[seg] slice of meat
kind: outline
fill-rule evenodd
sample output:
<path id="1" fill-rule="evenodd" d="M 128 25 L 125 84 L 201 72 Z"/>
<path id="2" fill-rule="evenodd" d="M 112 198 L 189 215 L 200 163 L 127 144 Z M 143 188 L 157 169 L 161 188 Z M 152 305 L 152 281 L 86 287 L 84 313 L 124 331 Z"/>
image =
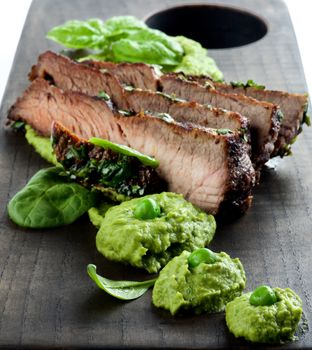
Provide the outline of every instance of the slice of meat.
<path id="1" fill-rule="evenodd" d="M 148 111 L 153 114 L 156 113 L 168 113 L 175 119 L 180 122 L 198 124 L 206 127 L 238 130 L 237 131 L 242 135 L 249 139 L 249 129 L 248 120 L 240 114 L 209 106 L 203 106 L 196 102 L 178 101 L 168 95 L 148 90 L 142 90 L 144 79 L 141 77 L 146 77 L 146 82 L 150 85 L 156 78 L 156 74 L 152 67 L 140 63 L 136 64 L 130 64 L 128 63 L 116 65 L 109 62 L 93 62 L 91 67 L 86 65 L 78 64 L 63 56 L 61 56 L 49 51 L 39 56 L 37 65 L 33 66 L 30 76 L 30 80 L 38 77 L 50 80 L 61 89 L 79 91 L 91 95 L 98 95 L 95 92 L 104 90 L 112 99 L 118 109 L 126 109 L 137 113 Z M 134 89 L 129 86 L 123 88 L 115 76 L 107 72 L 108 69 L 113 74 L 117 71 L 116 77 L 129 84 L 137 84 L 141 89 Z M 133 74 L 129 74 L 131 66 Z M 79 74 L 79 67 L 83 67 L 82 68 Z M 114 66 L 119 68 L 114 70 Z"/>
<path id="2" fill-rule="evenodd" d="M 285 148 L 297 135 L 303 122 L 305 113 L 308 105 L 308 94 L 300 94 L 269 90 L 265 89 L 258 89 L 254 87 L 235 87 L 230 84 L 218 83 L 214 83 L 214 87 L 219 91 L 227 93 L 233 93 L 246 95 L 261 101 L 267 101 L 279 106 L 284 116 L 282 121 L 281 126 L 277 140 L 275 143 L 275 148 L 272 156 L 280 155 L 284 156 Z"/>
<path id="3" fill-rule="evenodd" d="M 124 90 L 116 77 L 108 72 L 99 73 L 99 69 L 95 68 L 75 62 L 67 57 L 48 51 L 39 56 L 38 63 L 32 67 L 29 77 L 30 80 L 34 80 L 38 77 L 43 78 L 52 82 L 61 89 L 82 92 L 94 96 L 98 96 L 103 91 L 109 95 L 114 102 L 118 101 L 119 108 L 127 110 L 128 106 L 124 97 Z"/>
<path id="4" fill-rule="evenodd" d="M 250 160 L 240 136 L 230 132 L 225 135 L 220 135 L 213 129 L 186 126 L 173 120 L 167 122 L 162 119 L 141 114 L 134 116 L 124 117 L 111 110 L 109 105 L 103 100 L 80 93 L 62 90 L 41 79 L 36 79 L 11 109 L 8 117 L 12 120 L 23 120 L 30 124 L 43 135 L 50 135 L 52 121 L 57 121 L 61 123 L 72 132 L 86 139 L 95 136 L 101 137 L 116 143 L 129 146 L 147 155 L 152 156 L 159 160 L 160 164 L 157 170 L 158 174 L 168 185 L 168 190 L 174 192 L 183 194 L 185 198 L 206 211 L 215 214 L 219 211 L 221 206 L 228 206 L 243 211 L 249 207 L 251 200 L 251 191 L 255 181 L 255 173 Z"/>
<path id="5" fill-rule="evenodd" d="M 145 195 L 151 193 L 158 193 L 166 190 L 166 185 L 162 179 L 157 174 L 156 169 L 142 164 L 137 158 L 125 155 L 111 150 L 96 146 L 86 140 L 72 133 L 66 128 L 58 122 L 53 122 L 52 127 L 52 145 L 58 161 L 62 164 L 65 170 L 78 182 L 84 186 L 90 188 L 96 188 L 113 199 L 122 200 Z"/>
<path id="6" fill-rule="evenodd" d="M 9 120 L 22 120 L 33 127 L 40 135 L 49 137 L 51 133 L 51 124 L 55 120 L 60 122 L 71 131 L 80 136 L 87 139 L 92 136 L 97 136 L 106 138 L 108 130 L 100 130 L 103 126 L 103 115 L 112 118 L 115 112 L 108 103 L 102 103 L 102 99 L 98 98 L 98 103 L 96 98 L 89 100 L 84 98 L 83 101 L 87 104 L 85 108 L 90 115 L 91 123 L 88 123 L 88 115 L 82 112 L 70 113 L 69 105 L 75 106 L 76 101 L 79 101 L 79 96 L 85 96 L 81 93 L 64 92 L 54 87 L 46 80 L 38 78 L 32 82 L 21 97 L 17 99 L 16 103 L 11 107 L 8 116 Z M 99 113 L 95 106 L 100 106 L 104 109 L 103 113 Z M 63 106 L 67 106 L 67 108 L 62 109 Z M 105 126 L 109 128 L 109 124 Z"/>
<path id="7" fill-rule="evenodd" d="M 233 128 L 233 114 L 223 112 L 220 108 L 234 111 L 246 116 L 250 119 L 250 125 L 252 129 L 253 149 L 253 162 L 258 170 L 269 159 L 272 152 L 279 128 L 278 113 L 278 108 L 270 103 L 259 102 L 247 97 L 220 93 L 203 88 L 200 84 L 183 79 L 177 74 L 168 74 L 160 76 L 160 83 L 164 92 L 184 99 L 214 106 L 219 109 L 212 109 L 210 113 L 207 112 L 208 108 L 200 108 L 199 105 L 194 105 L 190 108 L 175 104 L 171 110 L 176 112 L 174 118 L 182 118 L 192 123 L 199 123 L 204 126 L 228 128 Z M 146 93 L 137 91 L 132 94 L 122 92 L 121 84 L 115 76 L 110 76 L 110 72 L 120 79 L 122 83 L 137 85 L 136 87 L 145 88 L 142 77 L 145 76 L 150 88 L 157 89 L 157 75 L 151 66 L 140 64 L 116 64 L 101 62 L 97 62 L 85 64 L 78 64 L 65 57 L 47 51 L 39 57 L 37 66 L 33 67 L 31 78 L 38 77 L 51 77 L 55 84 L 62 89 L 80 91 L 92 95 L 97 91 L 105 89 L 119 109 L 148 110 L 155 112 L 163 112 L 168 113 L 168 103 L 158 96 L 153 96 L 152 92 Z M 223 115 L 223 120 L 230 116 L 231 122 L 222 125 L 220 117 L 212 123 L 213 115 Z M 104 88 L 102 83 L 107 78 L 112 84 L 106 84 Z M 114 84 L 118 95 L 113 91 Z M 236 124 L 239 119 L 235 113 Z M 203 111 L 206 111 L 205 116 L 203 121 Z M 246 128 L 242 126 L 234 129 Z M 79 66 L 82 68 L 79 74 Z M 98 78 L 95 77 L 97 71 Z"/>
<path id="8" fill-rule="evenodd" d="M 205 87 L 194 81 L 190 81 L 181 75 L 173 74 L 167 74 L 160 77 L 160 82 L 163 92 L 188 100 L 196 101 L 202 104 L 209 104 L 213 106 L 223 108 L 237 112 L 249 119 L 251 131 L 251 137 L 253 145 L 252 159 L 256 169 L 261 169 L 264 163 L 268 161 L 274 149 L 274 144 L 277 138 L 280 126 L 281 113 L 279 107 L 273 104 L 257 100 L 243 95 L 231 94 L 227 94 L 217 91 L 213 88 Z"/>
<path id="9" fill-rule="evenodd" d="M 289 93 L 284 91 L 262 90 L 252 87 L 237 87 L 230 84 L 215 82 L 210 78 L 206 76 L 185 76 L 181 73 L 177 74 L 182 76 L 186 79 L 198 83 L 203 86 L 214 88 L 218 91 L 229 94 L 239 94 L 248 96 L 256 99 L 260 101 L 265 101 L 279 106 L 284 116 L 282 121 L 277 139 L 274 145 L 274 150 L 270 157 L 278 155 L 282 156 L 287 152 L 288 146 L 301 131 L 301 124 L 305 121 L 305 117 L 308 106 L 308 94 Z M 89 64 L 98 67 L 106 67 L 106 70 L 114 73 L 123 82 L 137 87 L 144 88 L 141 81 L 145 81 L 143 75 L 151 82 L 149 89 L 156 89 L 158 85 L 151 80 L 160 76 L 151 66 L 140 63 L 139 73 L 135 66 L 132 69 L 131 64 L 117 64 L 109 62 L 89 62 Z"/>
<path id="10" fill-rule="evenodd" d="M 249 124 L 247 118 L 244 117 L 237 113 L 206 105 L 202 105 L 193 101 L 192 102 L 176 99 L 169 95 L 159 92 L 151 92 L 147 90 L 129 89 L 125 94 L 129 108 L 136 113 L 144 112 L 148 112 L 151 114 L 161 114 L 165 113 L 177 121 L 183 123 L 190 123 L 207 127 L 219 129 L 228 129 L 245 134 L 249 137 Z"/>
<path id="11" fill-rule="evenodd" d="M 109 72 L 116 76 L 123 84 L 128 85 L 145 90 L 158 91 L 158 79 L 161 74 L 161 72 L 154 67 L 143 63 L 122 63 L 116 64 L 111 62 L 99 61 L 84 61 L 82 63 L 101 70 L 103 72 Z"/>
<path id="12" fill-rule="evenodd" d="M 202 86 L 214 88 L 218 91 L 229 94 L 239 94 L 248 96 L 256 99 L 260 101 L 265 101 L 279 106 L 284 116 L 282 121 L 277 139 L 274 144 L 274 149 L 270 157 L 278 155 L 283 156 L 287 150 L 288 146 L 296 136 L 300 133 L 302 124 L 305 120 L 306 111 L 308 106 L 308 95 L 304 94 L 290 93 L 282 91 L 264 90 L 260 90 L 253 87 L 235 87 L 230 84 L 215 82 L 207 76 L 186 76 L 180 73 L 176 76 L 182 76 L 184 79 L 199 83 Z M 154 77 L 156 73 L 151 66 L 141 64 L 139 74 L 134 66 L 132 69 L 131 64 L 119 64 L 103 62 L 90 62 L 90 64 L 99 67 L 105 66 L 107 70 L 112 72 L 117 75 L 122 82 L 138 87 L 144 87 L 138 83 L 138 78 L 143 79 L 142 74 L 146 75 L 147 79 Z M 151 88 L 156 88 L 158 84 L 150 84 Z"/>

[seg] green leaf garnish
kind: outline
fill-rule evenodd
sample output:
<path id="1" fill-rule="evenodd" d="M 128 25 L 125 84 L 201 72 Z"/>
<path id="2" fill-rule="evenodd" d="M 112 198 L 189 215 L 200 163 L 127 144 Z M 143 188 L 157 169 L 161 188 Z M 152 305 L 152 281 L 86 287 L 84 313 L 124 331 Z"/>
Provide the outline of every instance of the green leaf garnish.
<path id="1" fill-rule="evenodd" d="M 66 47 L 74 49 L 83 49 L 87 48 L 96 49 L 101 49 L 105 47 L 106 41 L 106 36 L 109 34 L 102 21 L 98 19 L 91 19 L 86 21 L 82 21 L 74 20 L 68 21 L 64 24 L 53 28 L 47 33 L 47 38 L 52 40 Z"/>
<path id="2" fill-rule="evenodd" d="M 150 157 L 139 152 L 127 146 L 114 143 L 110 142 L 110 141 L 95 137 L 89 139 L 89 142 L 97 146 L 107 149 L 109 149 L 115 152 L 128 156 L 137 158 L 143 165 L 149 166 L 154 168 L 158 167 L 159 163 L 159 161 L 154 158 Z"/>
<path id="3" fill-rule="evenodd" d="M 222 135 L 232 134 L 233 132 L 232 130 L 224 128 L 225 129 L 217 129 L 215 130 L 217 134 Z"/>
<path id="4" fill-rule="evenodd" d="M 134 115 L 134 113 L 128 110 L 118 110 L 119 113 L 124 116 L 129 116 Z"/>
<path id="5" fill-rule="evenodd" d="M 25 125 L 26 125 L 24 121 L 18 120 L 19 121 L 15 121 L 11 126 L 11 128 L 17 131 L 23 131 L 25 129 Z"/>
<path id="6" fill-rule="evenodd" d="M 51 228 L 69 224 L 73 222 L 83 214 L 90 208 L 96 204 L 96 195 L 80 185 L 76 183 L 71 182 L 69 178 L 63 175 L 64 171 L 63 167 L 53 167 L 41 170 L 31 178 L 27 185 L 11 199 L 8 205 L 8 213 L 11 220 L 20 226 L 31 228 Z"/>
<path id="7" fill-rule="evenodd" d="M 103 290 L 110 295 L 116 298 L 123 300 L 131 300 L 136 299 L 144 294 L 148 289 L 154 285 L 156 278 L 149 280 L 140 282 L 136 281 L 117 281 L 108 279 L 101 276 L 96 273 L 96 266 L 90 263 L 87 267 L 87 272 L 90 277 L 96 284 L 99 288 Z"/>
<path id="8" fill-rule="evenodd" d="M 111 17 L 106 23 L 98 19 L 92 19 L 85 21 L 71 20 L 62 25 L 52 28 L 48 33 L 46 37 L 66 47 L 76 49 L 88 49 L 97 50 L 101 51 L 88 55 L 89 58 L 102 59 L 102 58 L 116 62 L 124 61 L 131 62 L 143 62 L 152 64 L 167 65 L 175 66 L 181 62 L 184 52 L 180 44 L 173 38 L 160 31 L 147 27 L 145 23 L 132 16 Z"/>
<path id="9" fill-rule="evenodd" d="M 231 81 L 230 83 L 234 88 L 237 87 L 246 88 L 250 87 L 254 88 L 258 90 L 264 90 L 265 88 L 265 86 L 264 85 L 260 85 L 256 83 L 252 80 L 250 79 L 245 83 L 237 81 Z"/>
<path id="10" fill-rule="evenodd" d="M 105 92 L 104 91 L 100 91 L 98 95 L 98 97 L 99 97 L 105 100 L 105 101 L 109 101 L 110 100 L 110 96 Z"/>

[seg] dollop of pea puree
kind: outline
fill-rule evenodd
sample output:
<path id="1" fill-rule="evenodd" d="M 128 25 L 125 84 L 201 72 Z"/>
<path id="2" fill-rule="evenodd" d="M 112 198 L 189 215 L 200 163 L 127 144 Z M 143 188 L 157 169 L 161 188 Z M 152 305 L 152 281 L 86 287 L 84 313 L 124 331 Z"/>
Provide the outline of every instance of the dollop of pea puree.
<path id="1" fill-rule="evenodd" d="M 240 295 L 245 287 L 246 282 L 246 278 L 243 266 L 238 258 L 234 259 L 224 252 L 218 253 L 211 252 L 200 254 L 200 259 L 196 259 L 196 264 L 193 265 L 194 252 L 192 253 L 185 251 L 182 254 L 172 259 L 161 271 L 157 280 L 154 286 L 152 298 L 155 306 L 169 310 L 173 316 L 180 310 L 191 310 L 197 313 L 205 312 L 209 313 L 222 311 L 227 303 Z"/>
<path id="2" fill-rule="evenodd" d="M 149 273 L 156 273 L 175 256 L 180 254 L 184 250 L 191 251 L 208 245 L 213 238 L 216 228 L 216 223 L 214 217 L 195 207 L 178 194 L 167 192 L 150 195 L 144 197 L 133 199 L 111 208 L 106 213 L 96 237 L 97 250 L 110 260 L 127 263 L 137 267 L 146 269 Z"/>
<path id="3" fill-rule="evenodd" d="M 288 288 L 284 289 L 262 286 L 257 288 L 254 292 L 247 293 L 239 297 L 227 304 L 226 309 L 226 322 L 229 329 L 236 337 L 243 337 L 247 340 L 252 342 L 267 343 L 278 343 L 293 340 L 295 332 L 302 315 L 302 302 L 300 298 L 295 292 Z"/>

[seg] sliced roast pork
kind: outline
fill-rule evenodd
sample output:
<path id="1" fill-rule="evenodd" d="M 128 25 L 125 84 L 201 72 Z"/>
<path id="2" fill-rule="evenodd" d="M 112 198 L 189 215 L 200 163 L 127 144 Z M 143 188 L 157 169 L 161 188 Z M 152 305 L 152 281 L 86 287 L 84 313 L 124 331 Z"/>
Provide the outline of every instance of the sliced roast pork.
<path id="1" fill-rule="evenodd" d="M 192 127 L 184 125 L 173 120 L 168 121 L 142 114 L 126 117 L 111 109 L 111 105 L 102 99 L 89 96 L 82 93 L 70 91 L 63 91 L 42 79 L 36 79 L 29 87 L 10 110 L 9 119 L 14 120 L 23 120 L 43 135 L 50 136 L 52 122 L 57 121 L 61 123 L 72 132 L 86 139 L 96 136 L 130 147 L 159 160 L 158 175 L 167 183 L 169 191 L 183 194 L 185 198 L 206 211 L 215 214 L 223 207 L 230 206 L 242 211 L 247 209 L 251 201 L 251 191 L 255 181 L 255 173 L 248 155 L 244 146 L 245 142 L 240 136 L 234 133 L 219 134 L 216 130 L 200 127 Z"/>
<path id="2" fill-rule="evenodd" d="M 112 99 L 118 109 L 126 109 L 137 113 L 148 111 L 151 113 L 168 113 L 175 119 L 180 122 L 188 122 L 214 128 L 222 128 L 238 130 L 248 138 L 248 120 L 240 114 L 209 106 L 203 106 L 196 102 L 178 101 L 170 96 L 165 94 L 143 89 L 156 89 L 155 81 L 157 76 L 153 69 L 149 66 L 141 63 L 135 64 L 123 63 L 125 64 L 115 65 L 109 62 L 103 62 L 93 63 L 92 67 L 85 65 L 79 64 L 63 56 L 62 56 L 49 51 L 39 56 L 37 65 L 33 66 L 30 76 L 31 81 L 37 77 L 52 80 L 55 85 L 64 90 L 69 90 L 78 91 L 95 96 L 104 90 Z M 130 86 L 122 87 L 116 77 L 122 79 L 122 82 L 132 85 L 135 84 L 139 89 L 134 89 Z M 116 75 L 113 67 L 118 67 Z M 134 73 L 130 74 L 131 66 Z M 108 73 L 108 69 L 112 74 Z"/>

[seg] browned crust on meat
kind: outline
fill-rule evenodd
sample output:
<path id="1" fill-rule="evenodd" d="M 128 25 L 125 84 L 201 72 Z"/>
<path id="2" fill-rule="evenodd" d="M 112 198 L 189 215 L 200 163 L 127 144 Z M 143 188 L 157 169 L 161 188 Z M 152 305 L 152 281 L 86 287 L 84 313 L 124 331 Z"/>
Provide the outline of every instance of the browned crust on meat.
<path id="1" fill-rule="evenodd" d="M 193 120 L 192 113 L 196 113 L 195 109 L 208 112 L 208 107 L 195 102 L 179 102 L 154 92 L 145 90 L 136 90 L 131 92 L 124 90 L 121 86 L 121 82 L 117 79 L 113 79 L 112 75 L 117 74 L 117 78 L 120 76 L 115 72 L 124 71 L 131 72 L 136 70 L 140 73 L 140 69 L 146 71 L 150 76 L 150 80 L 155 82 L 158 81 L 155 73 L 153 67 L 140 63 L 124 63 L 116 64 L 109 62 L 89 61 L 84 65 L 73 61 L 66 57 L 47 51 L 39 56 L 37 65 L 33 66 L 29 76 L 31 80 L 38 78 L 48 79 L 57 86 L 64 89 L 73 87 L 75 91 L 78 91 L 81 84 L 81 91 L 90 95 L 94 95 L 96 91 L 100 89 L 101 85 L 96 88 L 89 86 L 80 78 L 84 76 L 93 78 L 94 84 L 98 84 L 105 80 L 112 81 L 119 93 L 115 96 L 112 93 L 113 102 L 121 109 L 129 109 L 139 113 L 141 110 L 131 108 L 135 105 L 131 100 L 131 96 L 136 93 L 139 98 L 149 97 L 157 101 L 168 103 L 175 109 L 179 109 L 179 122 L 183 117 L 185 122 L 198 123 L 204 126 L 224 128 L 229 128 L 229 125 L 217 126 L 219 124 L 218 119 L 213 123 L 212 117 L 200 119 L 200 122 Z M 228 111 L 218 108 L 209 107 L 211 114 L 216 118 L 226 115 L 229 121 L 229 124 L 234 125 L 234 119 L 237 125 L 236 129 L 241 129 L 239 132 L 249 137 L 249 124 L 246 118 L 235 112 Z M 67 74 L 73 73 L 71 77 L 63 78 L 61 73 L 68 70 Z M 100 69 L 108 69 L 110 72 L 103 73 Z M 183 109 L 188 109 L 184 116 L 182 116 Z M 77 74 L 81 68 L 81 77 Z M 110 90 L 113 90 L 112 84 L 109 84 Z M 160 113 L 166 111 L 158 110 Z M 109 95 L 111 91 L 106 91 Z M 118 99 L 114 99 L 117 95 Z"/>
<path id="2" fill-rule="evenodd" d="M 279 133 L 274 145 L 274 149 L 271 155 L 273 157 L 281 154 L 286 145 L 290 144 L 296 136 L 300 133 L 306 107 L 308 103 L 308 94 L 291 93 L 283 91 L 264 89 L 258 89 L 254 87 L 235 87 L 230 84 L 217 82 L 212 81 L 208 76 L 187 76 L 188 80 L 195 81 L 204 86 L 209 85 L 213 88 L 219 91 L 249 96 L 261 101 L 265 101 L 279 105 L 280 108 L 284 115 L 280 128 Z M 290 111 L 288 110 L 290 105 Z"/>
<path id="3" fill-rule="evenodd" d="M 254 169 L 249 166 L 249 159 L 247 158 L 242 146 L 242 141 L 234 136 L 229 140 L 228 147 L 230 173 L 229 186 L 229 190 L 224 201 L 221 206 L 220 213 L 234 210 L 234 216 L 237 213 L 242 214 L 249 208 L 252 202 L 252 189 L 256 183 L 256 173 Z"/>
<path id="4" fill-rule="evenodd" d="M 252 165 L 247 151 L 246 150 L 246 142 L 244 142 L 238 134 L 218 135 L 213 130 L 198 126 L 189 125 L 185 125 L 175 122 L 169 124 L 171 131 L 178 135 L 182 135 L 186 133 L 191 134 L 193 138 L 212 139 L 215 143 L 222 142 L 226 144 L 229 174 L 227 182 L 227 188 L 224 199 L 218 212 L 212 212 L 210 213 L 215 214 L 229 210 L 234 210 L 235 214 L 241 214 L 245 213 L 252 203 L 252 189 L 254 188 L 256 181 L 256 173 Z M 129 117 L 134 118 L 140 117 L 148 122 L 151 118 L 156 123 L 163 123 L 163 121 L 152 116 L 144 114 L 140 114 L 139 116 Z"/>
<path id="5" fill-rule="evenodd" d="M 241 134 L 246 134 L 249 138 L 249 122 L 247 118 L 236 112 L 228 111 L 210 106 L 202 105 L 194 101 L 175 100 L 174 96 L 169 96 L 165 94 L 151 92 L 146 90 L 134 89 L 134 90 L 125 92 L 125 97 L 127 98 L 130 108 L 137 113 L 147 111 L 160 113 L 165 112 L 170 114 L 176 121 L 184 123 L 191 122 L 209 128 L 229 128 L 232 130 Z M 167 106 L 168 110 L 164 110 L 160 109 L 156 111 L 147 108 L 133 109 L 136 104 L 131 103 L 131 99 L 138 101 L 143 100 L 151 97 L 154 101 Z M 234 128 L 231 128 L 227 125 L 217 126 L 218 120 L 223 117 L 227 118 L 231 124 L 236 124 Z M 192 114 L 197 111 L 206 115 L 207 117 L 202 119 L 201 121 L 195 120 Z M 175 112 L 179 112 L 179 116 L 173 112 L 173 108 Z M 210 117 L 207 116 L 208 112 Z"/>
<path id="6" fill-rule="evenodd" d="M 37 103 L 34 107 L 33 102 L 31 106 L 38 114 L 39 105 L 44 102 L 47 104 L 51 101 L 58 99 L 56 98 L 66 101 L 71 101 L 73 109 L 75 107 L 75 103 L 81 100 L 91 103 L 97 108 L 102 110 L 104 116 L 106 112 L 112 115 L 118 114 L 117 113 L 110 101 L 104 102 L 101 98 L 88 96 L 83 93 L 75 91 L 64 91 L 52 85 L 47 81 L 38 77 L 32 82 L 24 92 L 22 96 L 18 98 L 14 105 L 9 109 L 8 116 L 9 121 L 23 120 L 24 121 L 35 129 L 39 135 L 49 137 L 51 133 L 50 129 L 53 121 L 60 116 L 52 114 L 56 111 L 46 109 L 45 113 L 43 117 L 50 120 L 48 127 L 44 122 L 33 117 L 34 113 L 31 113 L 31 117 L 23 115 L 23 112 L 28 100 L 33 98 Z M 73 126 L 77 128 L 76 132 L 81 131 L 81 135 L 83 135 L 83 127 L 77 123 Z M 78 113 L 76 118 L 80 118 L 80 114 Z"/>
<path id="7" fill-rule="evenodd" d="M 264 164 L 269 160 L 274 148 L 274 144 L 277 138 L 280 126 L 280 123 L 278 119 L 280 112 L 279 107 L 271 103 L 256 100 L 256 99 L 243 95 L 233 94 L 228 94 L 218 91 L 213 88 L 205 87 L 195 81 L 191 81 L 187 80 L 187 77 L 180 73 L 169 73 L 160 77 L 160 83 L 163 88 L 167 81 L 173 81 L 184 85 L 184 88 L 189 90 L 194 89 L 200 90 L 203 95 L 207 93 L 217 97 L 219 96 L 229 101 L 233 101 L 236 103 L 259 108 L 266 113 L 269 112 L 269 121 L 268 132 L 263 139 L 261 144 L 255 143 L 259 140 L 252 122 L 250 122 L 251 132 L 251 138 L 253 142 L 253 153 L 252 158 L 255 169 L 259 172 Z M 165 92 L 170 92 L 165 89 Z"/>
<path id="8" fill-rule="evenodd" d="M 131 119 L 144 123 L 149 128 L 155 123 L 159 125 L 159 128 L 165 128 L 165 133 L 177 135 L 188 136 L 187 142 L 197 139 L 196 145 L 203 145 L 209 142 L 213 145 L 222 142 L 222 153 L 222 164 L 227 164 L 225 174 L 226 187 L 222 187 L 220 194 L 231 208 L 236 208 L 241 211 L 245 211 L 250 203 L 251 190 L 254 184 L 255 175 L 248 155 L 244 146 L 245 144 L 237 134 L 219 135 L 216 131 L 201 127 L 197 127 L 174 122 L 168 123 L 161 119 L 146 115 L 141 114 L 131 117 L 125 117 L 111 112 L 104 100 L 92 97 L 79 92 L 63 91 L 43 80 L 38 79 L 30 85 L 39 84 L 40 93 L 44 94 L 46 99 L 48 94 L 50 100 L 59 107 L 66 109 L 67 105 L 72 114 L 79 116 L 83 113 L 88 113 L 88 110 L 84 110 L 83 106 L 88 106 L 98 112 L 98 118 L 102 121 L 105 117 L 105 110 L 109 111 L 110 124 L 116 126 L 116 130 L 121 123 L 126 127 Z M 89 123 L 89 114 L 87 118 L 83 117 L 80 128 L 83 136 L 85 123 Z M 219 209 L 220 202 L 216 201 L 216 205 L 211 205 L 211 212 L 215 214 Z M 58 113 L 58 109 L 53 109 L 52 105 L 50 119 L 51 117 L 51 124 L 54 118 L 52 113 Z M 41 108 L 38 104 L 33 112 L 35 114 Z M 11 113 L 10 118 L 21 117 L 16 114 Z M 38 125 L 31 124 L 36 130 Z M 22 98 L 27 98 L 26 92 Z M 81 103 L 81 108 L 76 106 Z M 101 123 L 97 126 L 105 125 Z M 223 160 L 227 158 L 227 163 Z M 76 126 L 77 125 L 73 125 L 73 130 Z M 154 139 L 157 140 L 157 134 Z"/>

